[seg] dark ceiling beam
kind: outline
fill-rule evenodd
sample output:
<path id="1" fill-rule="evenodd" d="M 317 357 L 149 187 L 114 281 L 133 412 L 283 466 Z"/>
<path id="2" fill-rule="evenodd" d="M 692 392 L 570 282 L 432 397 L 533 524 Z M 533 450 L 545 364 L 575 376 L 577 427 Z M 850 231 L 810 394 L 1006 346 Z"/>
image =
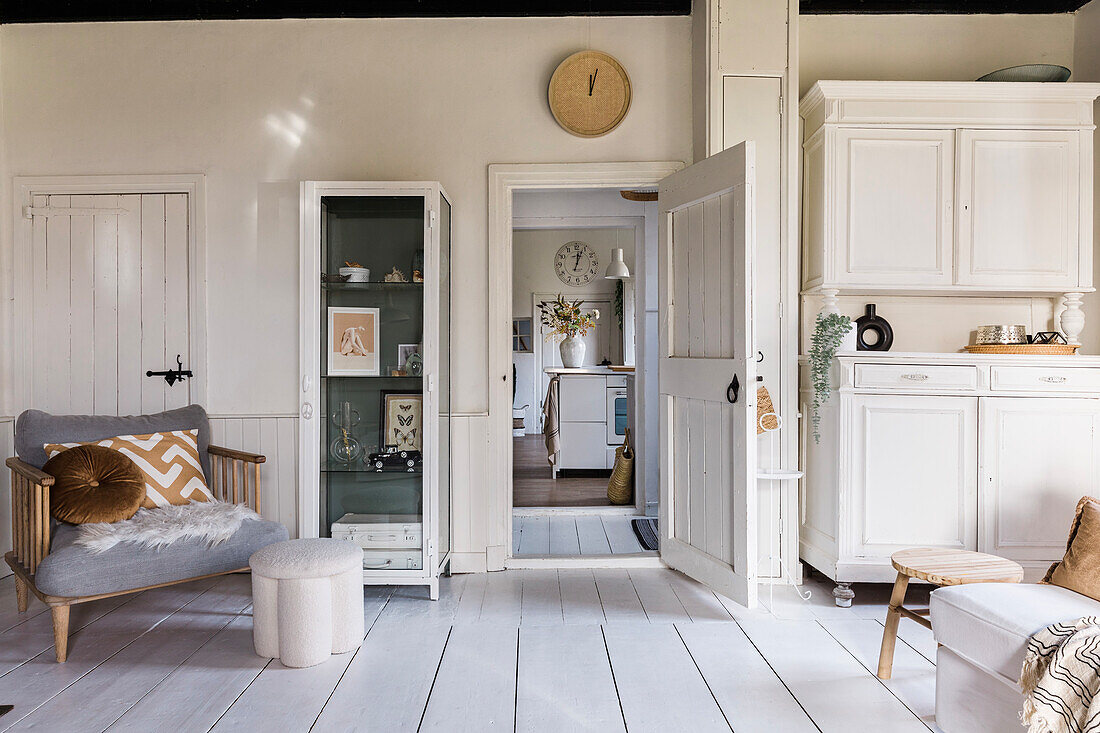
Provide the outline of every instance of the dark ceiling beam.
<path id="1" fill-rule="evenodd" d="M 311 0 L 56 0 L 49 2 L 38 0 L 0 0 L 0 23 L 88 22 L 101 21 L 326 18 L 440 17 L 617 16 L 690 15 L 692 0 Z"/>
<path id="2" fill-rule="evenodd" d="M 1011 14 L 1039 14 L 1075 12 L 1090 0 L 800 0 L 800 14 Z"/>

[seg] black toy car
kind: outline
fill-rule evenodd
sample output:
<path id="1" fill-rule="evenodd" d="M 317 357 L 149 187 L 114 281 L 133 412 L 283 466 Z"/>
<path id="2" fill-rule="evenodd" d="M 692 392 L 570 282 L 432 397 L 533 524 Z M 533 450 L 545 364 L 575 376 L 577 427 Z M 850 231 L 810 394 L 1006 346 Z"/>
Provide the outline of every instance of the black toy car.
<path id="1" fill-rule="evenodd" d="M 373 453 L 367 455 L 366 464 L 373 467 L 376 472 L 393 471 L 415 472 L 422 463 L 422 453 L 418 450 L 400 450 L 392 447 L 385 452 Z"/>

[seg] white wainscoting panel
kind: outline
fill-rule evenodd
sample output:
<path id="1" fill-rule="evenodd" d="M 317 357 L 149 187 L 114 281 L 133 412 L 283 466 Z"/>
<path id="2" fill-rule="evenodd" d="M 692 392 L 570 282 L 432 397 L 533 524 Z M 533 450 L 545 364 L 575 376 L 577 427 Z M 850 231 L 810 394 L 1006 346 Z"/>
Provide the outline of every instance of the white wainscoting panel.
<path id="1" fill-rule="evenodd" d="M 12 550 L 11 515 L 11 479 L 10 470 L 4 465 L 0 471 L 0 556 Z M 15 456 L 14 445 L 14 417 L 0 417 L 0 456 L 4 458 Z M 9 566 L 5 563 L 0 563 L 0 578 L 12 574 Z"/>
<path id="2" fill-rule="evenodd" d="M 298 418 L 294 415 L 263 415 L 241 416 L 215 415 L 210 418 L 213 444 L 265 455 L 267 460 L 261 465 L 262 509 L 261 514 L 266 519 L 279 522 L 288 528 L 292 538 L 297 536 L 297 484 Z"/>
<path id="3" fill-rule="evenodd" d="M 452 419 L 453 538 L 452 571 L 457 573 L 484 572 L 488 569 L 503 569 L 503 554 L 500 558 L 501 567 L 488 568 L 486 558 L 490 535 L 490 522 L 497 523 L 497 514 L 492 511 L 494 492 L 490 479 L 489 436 L 489 419 L 487 414 L 480 413 L 467 415 L 455 414 Z M 496 533 L 503 536 L 504 529 Z"/>

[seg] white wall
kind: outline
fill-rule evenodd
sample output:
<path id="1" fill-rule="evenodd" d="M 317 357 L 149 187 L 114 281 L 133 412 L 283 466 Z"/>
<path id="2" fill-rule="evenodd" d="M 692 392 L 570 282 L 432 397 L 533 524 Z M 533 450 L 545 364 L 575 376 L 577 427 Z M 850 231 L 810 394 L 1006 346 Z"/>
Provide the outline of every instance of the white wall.
<path id="1" fill-rule="evenodd" d="M 1074 69 L 1074 14 L 1046 15 L 806 15 L 799 18 L 799 81 L 800 97 L 819 79 L 862 80 L 925 80 L 954 81 L 973 80 L 991 71 L 1010 66 L 1029 63 L 1059 64 Z"/>
<path id="2" fill-rule="evenodd" d="M 454 199 L 455 310 L 453 320 L 455 411 L 473 423 L 460 428 L 474 445 L 482 445 L 487 407 L 487 165 L 497 162 L 687 160 L 691 159 L 690 18 L 399 19 L 251 21 L 0 26 L 0 121 L 9 175 L 202 172 L 207 180 L 208 252 L 209 412 L 221 415 L 291 416 L 297 413 L 298 291 L 298 185 L 300 180 L 440 180 Z M 621 127 L 601 139 L 580 139 L 558 128 L 546 105 L 549 74 L 565 56 L 590 44 L 617 57 L 632 77 L 633 105 Z M 486 544 L 481 525 L 471 520 L 468 530 L 456 527 L 456 549 L 469 555 L 471 568 Z M 468 474 L 456 474 L 456 505 L 466 501 L 473 517 L 481 510 L 469 497 L 469 483 L 483 479 L 483 464 L 472 461 Z M 11 231 L 9 196 L 0 209 L 0 262 L 10 274 Z M 15 408 L 8 384 L 0 414 Z M 0 372 L 10 375 L 11 349 L 1 348 L 7 360 Z M 11 292 L 11 275 L 5 274 L 1 296 Z M 239 343 L 240 332 L 252 334 L 248 345 Z"/>
<path id="3" fill-rule="evenodd" d="M 1073 67 L 1073 79 L 1079 81 L 1100 82 L 1100 3 L 1093 0 L 1076 13 Z M 1092 293 L 1085 296 L 1083 303 L 1086 321 L 1084 330 L 1080 337 L 1083 345 L 1081 351 L 1092 354 L 1100 354 L 1100 294 Z M 1100 235 L 1100 183 L 1094 183 L 1094 237 Z M 1094 256 L 1094 286 L 1100 285 L 1100 258 Z M 1100 173 L 1100 147 L 1094 139 L 1094 168 Z M 1094 118 L 1100 121 L 1100 101 L 1094 105 Z"/>

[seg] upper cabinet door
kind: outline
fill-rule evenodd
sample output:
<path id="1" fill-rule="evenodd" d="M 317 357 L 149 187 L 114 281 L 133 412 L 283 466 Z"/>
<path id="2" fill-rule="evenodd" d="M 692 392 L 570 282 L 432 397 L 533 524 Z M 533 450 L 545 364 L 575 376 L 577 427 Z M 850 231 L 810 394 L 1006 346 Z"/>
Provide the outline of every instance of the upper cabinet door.
<path id="1" fill-rule="evenodd" d="M 835 205 L 832 210 L 835 235 L 824 281 L 845 285 L 890 286 L 898 285 L 919 286 L 951 285 L 952 279 L 954 172 L 954 130 L 836 129 Z"/>
<path id="2" fill-rule="evenodd" d="M 959 139 L 957 284 L 971 286 L 992 286 L 1000 289 L 1039 290 L 1071 290 L 1079 286 L 1080 262 L 1080 132 L 1071 130 L 961 130 Z"/>

